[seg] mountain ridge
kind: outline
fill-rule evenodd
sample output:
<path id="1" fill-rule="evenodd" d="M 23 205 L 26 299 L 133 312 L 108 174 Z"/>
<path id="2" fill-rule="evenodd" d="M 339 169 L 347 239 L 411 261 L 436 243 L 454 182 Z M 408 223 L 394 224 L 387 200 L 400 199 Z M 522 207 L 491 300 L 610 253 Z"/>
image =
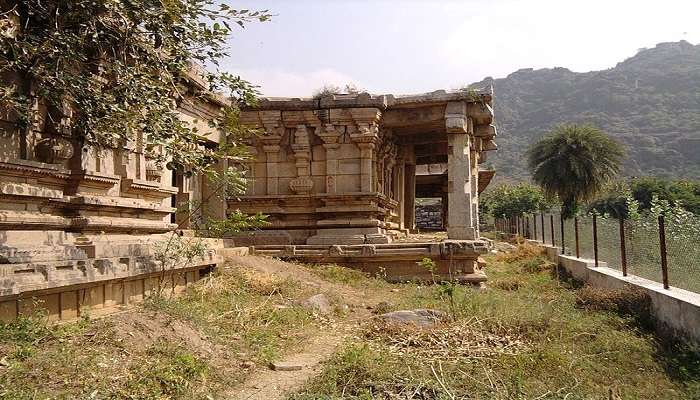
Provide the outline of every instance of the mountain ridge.
<path id="1" fill-rule="evenodd" d="M 654 176 L 695 179 L 700 178 L 700 45 L 694 45 L 686 41 L 658 43 L 654 48 L 645 49 L 605 70 L 585 72 L 575 72 L 562 67 L 540 69 L 522 68 L 499 80 L 489 77 L 471 86 L 478 87 L 493 85 L 495 93 L 495 111 L 499 135 L 496 139 L 500 149 L 485 164 L 496 169 L 499 180 L 521 181 L 529 178 L 524 155 L 528 146 L 558 124 L 570 122 L 593 124 L 624 144 L 629 152 L 622 173 L 627 176 Z"/>

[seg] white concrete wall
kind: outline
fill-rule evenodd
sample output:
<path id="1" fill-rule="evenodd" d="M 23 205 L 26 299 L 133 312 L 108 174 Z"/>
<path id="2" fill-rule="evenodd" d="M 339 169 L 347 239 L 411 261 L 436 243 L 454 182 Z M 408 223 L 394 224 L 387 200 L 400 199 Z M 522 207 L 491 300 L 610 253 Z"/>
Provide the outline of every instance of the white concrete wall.
<path id="1" fill-rule="evenodd" d="M 545 248 L 548 258 L 567 270 L 576 279 L 589 284 L 594 287 L 606 289 L 619 289 L 629 285 L 639 288 L 648 294 L 651 299 L 653 315 L 662 328 L 670 328 L 678 336 L 700 346 L 700 294 L 673 287 L 669 289 L 664 289 L 661 283 L 635 276 L 624 277 L 620 271 L 606 267 L 607 263 L 599 261 L 599 266 L 595 267 L 594 260 L 577 258 L 573 256 L 559 255 L 561 249 L 535 242 Z"/>

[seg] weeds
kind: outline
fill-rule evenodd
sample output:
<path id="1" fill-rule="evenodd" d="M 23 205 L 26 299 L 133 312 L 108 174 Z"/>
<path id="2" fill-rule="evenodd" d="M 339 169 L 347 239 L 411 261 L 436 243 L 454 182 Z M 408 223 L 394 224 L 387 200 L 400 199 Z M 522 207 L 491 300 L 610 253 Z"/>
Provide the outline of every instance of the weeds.
<path id="1" fill-rule="evenodd" d="M 544 256 L 545 252 L 541 247 L 525 242 L 517 247 L 514 251 L 506 253 L 501 253 L 496 256 L 496 261 L 506 263 L 506 264 L 530 260 L 537 257 Z"/>
<path id="2" fill-rule="evenodd" d="M 239 269 L 229 269 L 218 273 L 197 283 L 182 296 L 172 299 L 160 297 L 151 298 L 146 303 L 147 307 L 193 323 L 219 343 L 237 352 L 250 352 L 253 359 L 261 363 L 273 361 L 302 342 L 306 331 L 313 326 L 314 320 L 311 312 L 295 304 L 294 299 L 304 297 L 306 293 L 297 282 L 268 274 L 256 273 Z"/>
<path id="3" fill-rule="evenodd" d="M 675 399 L 698 398 L 698 352 L 683 346 L 670 351 L 652 335 L 631 325 L 627 316 L 617 312 L 645 313 L 645 299 L 622 293 L 600 299 L 557 282 L 551 272 L 552 264 L 545 259 L 540 249 L 525 243 L 510 254 L 489 257 L 490 290 L 480 290 L 457 285 L 449 297 L 435 286 L 405 285 L 401 292 L 402 297 L 396 300 L 400 308 L 431 308 L 445 311 L 454 308 L 454 320 L 432 331 L 369 329 L 330 361 L 322 374 L 291 399 L 343 398 L 352 399 L 376 398 L 447 399 L 459 398 L 492 399 L 528 398 L 555 399 L 613 398 Z"/>
<path id="4" fill-rule="evenodd" d="M 361 271 L 332 264 L 312 264 L 308 266 L 311 272 L 325 280 L 336 283 L 354 286 L 365 284 L 369 278 L 368 274 Z"/>
<path id="5" fill-rule="evenodd" d="M 114 393 L 116 397 L 129 398 L 160 398 L 176 396 L 180 396 L 200 389 L 194 386 L 201 384 L 207 376 L 209 371 L 209 366 L 184 348 L 165 342 L 161 342 L 154 345 L 148 349 L 141 363 L 134 365 L 128 381 Z"/>
<path id="6" fill-rule="evenodd" d="M 653 327 L 652 305 L 650 296 L 643 290 L 628 285 L 620 289 L 604 289 L 596 288 L 587 285 L 576 292 L 576 305 L 581 308 L 586 310 L 601 311 L 612 311 L 625 316 L 633 317 L 643 327 L 649 329 Z"/>

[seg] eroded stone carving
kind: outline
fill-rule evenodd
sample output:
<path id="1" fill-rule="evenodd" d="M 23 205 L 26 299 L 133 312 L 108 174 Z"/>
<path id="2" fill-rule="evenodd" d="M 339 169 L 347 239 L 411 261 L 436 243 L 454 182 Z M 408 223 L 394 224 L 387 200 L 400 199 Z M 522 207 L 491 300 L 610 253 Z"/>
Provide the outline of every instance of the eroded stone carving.
<path id="1" fill-rule="evenodd" d="M 73 156 L 74 152 L 73 144 L 69 140 L 60 137 L 56 138 L 45 138 L 38 141 L 35 146 L 35 156 L 39 161 L 52 164 L 55 163 L 60 164 L 68 160 Z"/>

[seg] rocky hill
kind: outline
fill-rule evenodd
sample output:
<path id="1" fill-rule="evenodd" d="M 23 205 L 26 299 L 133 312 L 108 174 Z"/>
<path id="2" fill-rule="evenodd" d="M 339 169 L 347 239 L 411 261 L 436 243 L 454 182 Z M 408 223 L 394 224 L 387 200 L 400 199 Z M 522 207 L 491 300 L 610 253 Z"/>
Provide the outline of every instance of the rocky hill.
<path id="1" fill-rule="evenodd" d="M 624 170 L 625 175 L 632 176 L 648 175 L 691 178 L 700 178 L 700 46 L 682 42 L 662 43 L 651 49 L 642 49 L 634 56 L 607 70 L 582 73 L 573 72 L 565 68 L 519 70 L 502 79 L 487 78 L 473 85 L 477 87 L 493 84 L 495 92 L 495 105 L 499 134 L 497 138 L 499 150 L 487 163 L 498 169 L 500 180 L 521 180 L 529 177 L 523 155 L 528 146 L 557 124 L 565 122 L 590 123 L 602 129 L 625 144 L 629 151 Z"/>

